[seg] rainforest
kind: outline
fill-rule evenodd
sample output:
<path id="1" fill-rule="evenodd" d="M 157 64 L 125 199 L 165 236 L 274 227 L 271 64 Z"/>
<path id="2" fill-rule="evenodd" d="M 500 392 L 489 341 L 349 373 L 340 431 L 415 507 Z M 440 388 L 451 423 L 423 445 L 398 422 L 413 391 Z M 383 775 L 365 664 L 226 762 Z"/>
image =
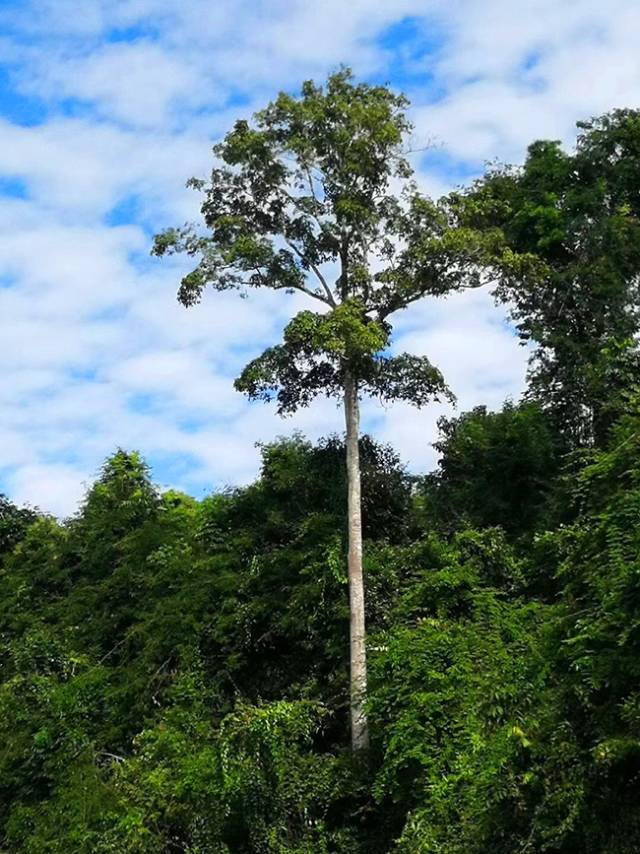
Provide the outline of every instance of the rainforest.
<path id="1" fill-rule="evenodd" d="M 157 255 L 183 250 L 202 259 L 179 287 L 185 306 L 198 302 L 206 290 L 253 287 L 303 291 L 327 305 L 296 315 L 280 344 L 246 367 L 237 388 L 289 408 L 309 404 L 312 393 L 346 395 L 352 412 L 360 394 L 387 394 L 421 406 L 449 392 L 436 368 L 407 354 L 381 355 L 392 340 L 388 316 L 416 298 L 437 299 L 465 287 L 490 287 L 531 355 L 525 393 L 496 410 L 481 405 L 440 419 L 436 469 L 425 474 L 409 471 L 395 450 L 365 431 L 310 441 L 299 433 L 261 445 L 261 471 L 250 486 L 221 489 L 199 499 L 157 487 L 143 457 L 133 449 L 113 449 L 74 515 L 64 520 L 0 497 L 0 852 L 16 854 L 634 854 L 640 850 L 640 384 L 638 290 L 640 279 L 640 113 L 621 109 L 581 123 L 575 151 L 548 140 L 532 141 L 523 165 L 489 165 L 483 177 L 434 202 L 412 188 L 397 202 L 388 188 L 411 178 L 396 153 L 404 130 L 404 101 L 384 88 L 357 84 L 342 70 L 324 88 L 307 85 L 299 99 L 283 95 L 258 116 L 256 127 L 239 122 L 217 151 L 224 165 L 203 190 L 206 233 L 165 232 L 156 238 Z M 361 534 L 367 674 L 354 718 L 349 643 L 354 536 Z M 322 289 L 323 264 L 344 261 L 336 286 Z M 366 267 L 374 245 L 388 267 Z M 293 152 L 299 167 L 282 166 L 281 151 Z M 353 472 L 361 486 L 358 505 L 353 502 Z"/>

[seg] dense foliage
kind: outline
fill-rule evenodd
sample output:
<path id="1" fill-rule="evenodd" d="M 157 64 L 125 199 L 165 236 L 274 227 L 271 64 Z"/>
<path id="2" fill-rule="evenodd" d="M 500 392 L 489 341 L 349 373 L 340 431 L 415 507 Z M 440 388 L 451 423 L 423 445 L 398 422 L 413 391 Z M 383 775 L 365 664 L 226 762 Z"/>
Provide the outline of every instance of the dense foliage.
<path id="1" fill-rule="evenodd" d="M 264 446 L 262 473 L 254 485 L 198 501 L 174 492 L 159 494 L 139 456 L 120 451 L 108 460 L 78 515 L 65 523 L 31 513 L 5 550 L 0 578 L 1 669 L 0 839 L 5 852 L 392 852 L 637 852 L 640 784 L 640 573 L 640 407 L 630 404 L 605 447 L 560 467 L 544 419 L 530 404 L 508 406 L 499 414 L 476 411 L 443 425 L 442 460 L 436 475 L 415 485 L 392 452 L 367 438 L 362 443 L 367 550 L 366 571 L 370 627 L 372 748 L 368 766 L 353 764 L 348 749 L 348 674 L 343 647 L 349 616 L 344 570 L 344 445 L 334 438 L 313 446 L 300 437 Z M 531 501 L 511 503 L 507 484 L 484 509 L 474 498 L 475 489 L 492 489 L 494 456 L 517 474 L 518 490 Z M 442 495 L 445 506 L 469 511 L 440 522 L 425 509 L 425 496 Z M 541 459 L 555 475 L 542 487 Z M 554 489 L 573 509 L 553 504 Z M 5 515 L 25 518 L 6 501 Z"/>
<path id="2" fill-rule="evenodd" d="M 557 141 L 542 140 L 531 145 L 523 168 L 499 167 L 491 170 L 467 192 L 456 198 L 456 208 L 463 211 L 463 219 L 475 228 L 500 227 L 514 251 L 534 254 L 542 263 L 536 277 L 502 276 L 497 295 L 511 305 L 521 338 L 536 342 L 530 376 L 530 394 L 555 413 L 557 427 L 569 441 L 580 444 L 601 436 L 610 421 L 602 412 L 609 402 L 608 372 L 602 364 L 608 360 L 608 349 L 639 333 L 640 231 L 640 111 L 619 109 L 594 120 L 579 123 L 579 133 L 575 153 L 566 153 Z"/>

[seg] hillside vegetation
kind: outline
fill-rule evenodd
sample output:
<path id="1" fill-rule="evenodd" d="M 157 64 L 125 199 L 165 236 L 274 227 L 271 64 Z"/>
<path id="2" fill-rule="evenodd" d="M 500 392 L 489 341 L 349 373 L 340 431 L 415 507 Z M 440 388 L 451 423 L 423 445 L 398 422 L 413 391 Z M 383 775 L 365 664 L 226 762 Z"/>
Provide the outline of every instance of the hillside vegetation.
<path id="1" fill-rule="evenodd" d="M 179 493 L 158 494 L 140 457 L 120 451 L 106 462 L 77 517 L 64 524 L 3 505 L 0 626 L 2 643 L 0 817 L 6 852 L 452 852 L 637 852 L 640 782 L 640 409 L 631 403 L 606 445 L 560 466 L 546 419 L 533 405 L 509 406 L 496 415 L 477 410 L 448 424 L 441 465 L 436 475 L 414 483 L 391 450 L 363 440 L 367 602 L 370 632 L 372 749 L 367 766 L 354 765 L 348 749 L 347 606 L 344 561 L 343 445 L 336 439 L 313 446 L 298 438 L 264 447 L 262 474 L 253 486 L 197 501 Z M 446 508 L 446 525 L 431 508 Z M 545 483 L 540 471 L 558 472 Z"/>

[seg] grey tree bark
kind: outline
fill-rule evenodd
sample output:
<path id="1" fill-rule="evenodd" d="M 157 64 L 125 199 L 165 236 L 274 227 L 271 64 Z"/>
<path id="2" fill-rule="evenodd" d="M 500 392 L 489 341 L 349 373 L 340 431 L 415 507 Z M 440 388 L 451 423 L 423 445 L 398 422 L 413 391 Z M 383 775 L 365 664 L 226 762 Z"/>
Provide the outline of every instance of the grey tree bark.
<path id="1" fill-rule="evenodd" d="M 354 753 L 366 751 L 369 745 L 369 731 L 365 705 L 367 696 L 367 676 L 365 610 L 362 558 L 361 478 L 359 452 L 359 407 L 357 381 L 348 371 L 345 380 L 344 399 L 346 430 L 346 454 L 348 497 L 348 570 L 350 613 L 350 696 L 351 742 Z"/>

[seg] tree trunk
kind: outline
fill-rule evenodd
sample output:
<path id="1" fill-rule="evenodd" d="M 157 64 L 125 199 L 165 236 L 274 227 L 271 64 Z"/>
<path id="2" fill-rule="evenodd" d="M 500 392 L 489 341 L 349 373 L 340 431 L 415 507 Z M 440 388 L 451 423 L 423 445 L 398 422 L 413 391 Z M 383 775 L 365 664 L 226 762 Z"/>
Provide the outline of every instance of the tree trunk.
<path id="1" fill-rule="evenodd" d="M 361 480 L 359 452 L 359 408 L 357 382 L 348 372 L 345 378 L 344 399 L 346 430 L 346 453 L 348 496 L 348 567 L 350 614 L 350 694 L 351 740 L 354 753 L 367 750 L 369 744 L 368 724 L 365 708 L 367 693 L 366 641 L 362 555 Z"/>

